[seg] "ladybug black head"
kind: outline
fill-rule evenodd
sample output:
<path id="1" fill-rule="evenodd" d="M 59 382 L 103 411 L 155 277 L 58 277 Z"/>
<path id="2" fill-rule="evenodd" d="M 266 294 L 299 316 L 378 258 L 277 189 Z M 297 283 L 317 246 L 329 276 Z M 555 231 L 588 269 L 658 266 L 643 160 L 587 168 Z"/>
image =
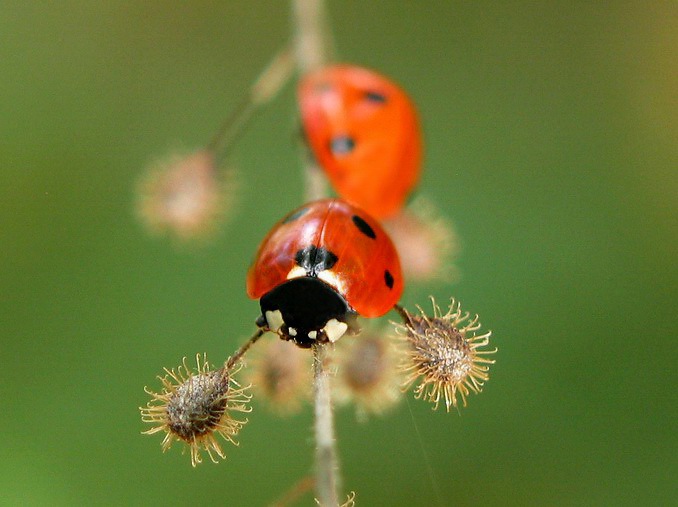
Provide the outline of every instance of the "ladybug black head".
<path id="1" fill-rule="evenodd" d="M 347 332 L 353 333 L 357 332 L 356 314 L 341 295 L 328 284 L 314 276 L 305 276 L 286 281 L 260 298 L 261 315 L 257 321 L 258 325 L 279 334 L 283 339 L 293 341 L 302 348 L 308 348 L 317 342 L 334 342 Z"/>

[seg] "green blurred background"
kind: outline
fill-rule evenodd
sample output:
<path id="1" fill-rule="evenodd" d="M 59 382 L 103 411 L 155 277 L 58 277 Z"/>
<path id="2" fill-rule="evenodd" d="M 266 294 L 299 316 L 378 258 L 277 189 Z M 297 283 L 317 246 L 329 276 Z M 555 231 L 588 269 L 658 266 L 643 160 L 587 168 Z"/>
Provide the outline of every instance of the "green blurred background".
<path id="1" fill-rule="evenodd" d="M 675 325 L 678 169 L 678 8 L 676 2 L 391 2 L 332 1 L 328 4 L 339 58 L 375 68 L 401 82 L 419 105 L 426 137 L 426 167 L 420 191 L 454 221 L 462 242 L 458 282 L 407 287 L 404 304 L 426 303 L 426 295 L 456 296 L 493 331 L 499 351 L 486 391 L 458 413 L 432 412 L 426 403 L 410 400 L 385 417 L 358 424 L 351 409 L 338 412 L 337 429 L 345 488 L 358 491 L 358 505 L 676 505 L 678 468 Z M 227 445 L 228 461 L 193 468 L 177 446 L 163 456 L 159 437 L 142 437 L 138 406 L 146 403 L 143 385 L 157 386 L 154 375 L 203 350 L 215 361 L 226 357 L 252 330 L 258 306 L 244 295 L 244 275 L 259 240 L 274 221 L 301 201 L 301 183 L 293 87 L 255 120 L 232 153 L 241 180 L 238 211 L 214 239 L 204 246 L 178 248 L 169 240 L 149 237 L 134 216 L 135 184 L 149 162 L 168 151 L 203 144 L 290 31 L 288 3 L 276 0 L 239 2 L 0 1 L 0 434 L 0 505 L 267 505 L 312 467 L 311 413 L 280 419 L 257 404 L 236 448 Z"/>

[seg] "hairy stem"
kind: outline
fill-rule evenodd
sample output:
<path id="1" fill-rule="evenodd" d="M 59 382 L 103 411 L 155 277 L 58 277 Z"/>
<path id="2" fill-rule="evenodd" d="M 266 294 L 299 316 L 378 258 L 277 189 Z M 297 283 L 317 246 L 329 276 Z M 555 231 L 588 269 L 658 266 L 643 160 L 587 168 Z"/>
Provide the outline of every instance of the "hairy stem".
<path id="1" fill-rule="evenodd" d="M 333 416 L 330 392 L 330 380 L 326 362 L 329 346 L 324 344 L 315 344 L 313 348 L 314 360 L 313 366 L 314 372 L 314 401 L 316 453 L 316 494 L 321 506 L 326 507 L 335 507 L 339 505 L 337 493 L 338 487 L 338 467 L 336 455 L 333 422 Z"/>
<path id="2" fill-rule="evenodd" d="M 316 497 L 322 507 L 335 507 L 339 505 L 337 492 L 338 488 L 339 475 L 335 444 L 329 373 L 326 363 L 329 352 L 329 345 L 317 343 L 313 346 L 314 364 L 314 403 L 315 425 L 314 432 L 316 445 L 315 464 L 315 481 Z M 295 25 L 295 48 L 298 67 L 301 74 L 316 70 L 327 63 L 330 32 L 325 13 L 324 0 L 292 0 L 294 27 Z M 312 161 L 307 152 L 304 167 L 306 200 L 315 200 L 327 196 L 327 187 L 325 177 Z"/>
<path id="3" fill-rule="evenodd" d="M 228 371 L 237 363 L 252 345 L 265 333 L 265 329 L 258 329 L 233 355 L 229 357 L 224 366 L 224 370 Z"/>

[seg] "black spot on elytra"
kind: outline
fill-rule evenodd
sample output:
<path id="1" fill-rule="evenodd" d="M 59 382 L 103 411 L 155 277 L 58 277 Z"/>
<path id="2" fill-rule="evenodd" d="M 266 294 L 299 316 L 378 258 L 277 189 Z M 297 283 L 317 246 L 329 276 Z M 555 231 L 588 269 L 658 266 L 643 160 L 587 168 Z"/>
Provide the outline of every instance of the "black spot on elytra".
<path id="1" fill-rule="evenodd" d="M 375 91 L 366 91 L 364 96 L 366 100 L 376 103 L 382 103 L 382 104 L 387 102 L 387 99 L 385 95 Z"/>
<path id="2" fill-rule="evenodd" d="M 309 208 L 302 208 L 298 210 L 287 216 L 281 223 L 286 224 L 298 219 L 299 218 L 308 212 Z"/>
<path id="3" fill-rule="evenodd" d="M 394 279 L 392 275 L 389 270 L 385 270 L 384 274 L 384 278 L 385 282 L 389 289 L 392 289 L 394 284 Z"/>
<path id="4" fill-rule="evenodd" d="M 314 245 L 310 245 L 298 251 L 295 256 L 295 262 L 306 271 L 307 276 L 315 276 L 322 271 L 330 269 L 334 266 L 338 259 L 336 255 L 322 247 L 319 248 Z"/>
<path id="5" fill-rule="evenodd" d="M 346 155 L 352 152 L 355 147 L 355 140 L 349 136 L 345 135 L 337 136 L 330 140 L 330 150 L 334 156 L 341 156 Z"/>
<path id="6" fill-rule="evenodd" d="M 352 220 L 353 222 L 360 231 L 362 233 L 372 239 L 376 239 L 376 233 L 368 223 L 363 219 L 357 215 L 353 215 Z"/>

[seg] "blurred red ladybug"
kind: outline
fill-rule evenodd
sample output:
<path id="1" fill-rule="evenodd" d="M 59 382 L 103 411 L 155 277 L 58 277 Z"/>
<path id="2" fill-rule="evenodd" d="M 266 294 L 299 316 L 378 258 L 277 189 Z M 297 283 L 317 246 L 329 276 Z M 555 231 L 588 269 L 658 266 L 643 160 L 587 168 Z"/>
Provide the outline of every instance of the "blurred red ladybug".
<path id="1" fill-rule="evenodd" d="M 309 145 L 319 164 L 323 168 L 339 196 L 357 205 L 379 220 L 396 214 L 404 205 L 406 198 L 418 181 L 421 161 L 422 141 L 416 112 L 413 103 L 399 87 L 386 78 L 370 70 L 350 65 L 334 65 L 306 75 L 299 84 L 298 94 L 303 128 Z"/>
<path id="2" fill-rule="evenodd" d="M 301 347 L 308 348 L 315 342 L 334 342 L 347 332 L 354 333 L 359 330 L 356 321 L 356 316 L 377 317 L 385 314 L 397 303 L 403 289 L 403 282 L 398 255 L 389 237 L 376 220 L 360 209 L 340 199 L 325 199 L 306 204 L 289 214 L 274 226 L 260 245 L 256 257 L 247 275 L 247 294 L 254 299 L 260 298 L 261 315 L 257 321 L 258 326 L 277 333 L 285 340 L 292 340 Z"/>

